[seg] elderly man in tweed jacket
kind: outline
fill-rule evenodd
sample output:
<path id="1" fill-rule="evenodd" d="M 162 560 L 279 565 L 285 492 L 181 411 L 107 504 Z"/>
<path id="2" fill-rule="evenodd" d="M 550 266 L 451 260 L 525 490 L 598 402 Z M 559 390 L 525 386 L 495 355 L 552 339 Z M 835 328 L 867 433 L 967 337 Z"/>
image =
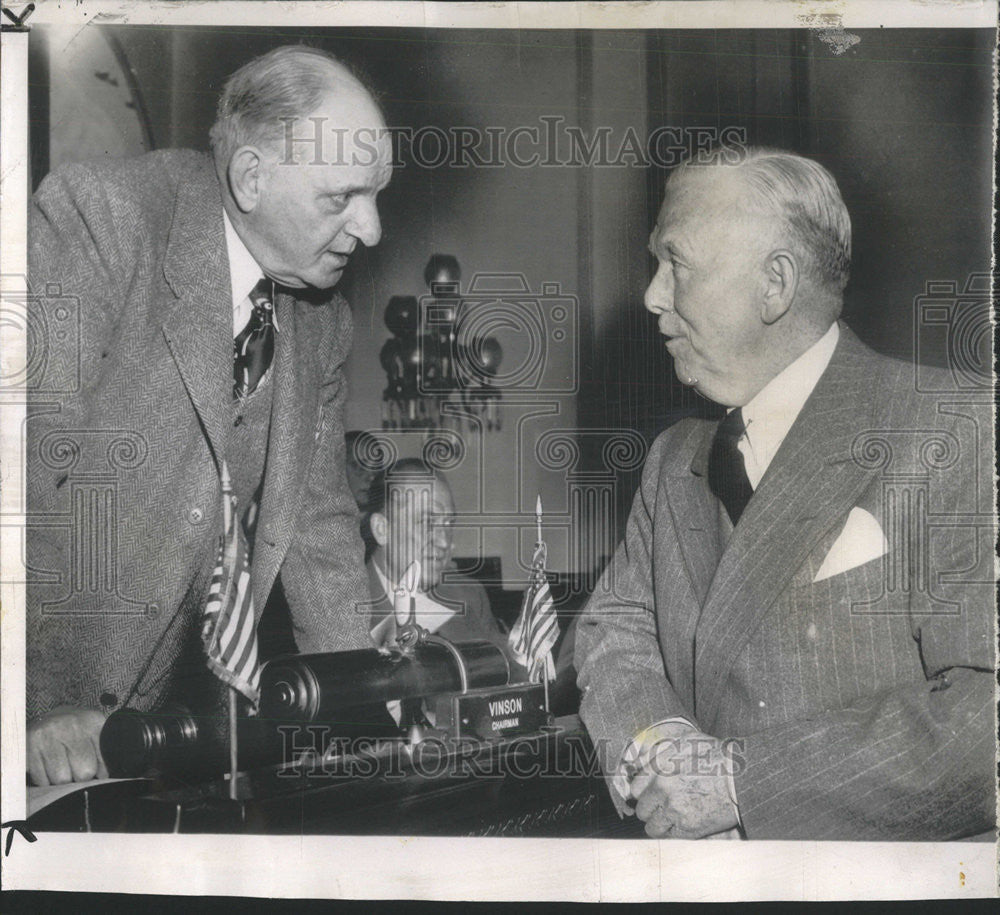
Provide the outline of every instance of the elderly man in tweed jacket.
<path id="1" fill-rule="evenodd" d="M 646 294 L 682 382 L 730 410 L 724 421 L 684 420 L 662 434 L 651 448 L 623 541 L 580 619 L 576 645 L 582 716 L 602 755 L 613 798 L 623 813 L 631 805 L 652 836 L 788 839 L 942 840 L 981 834 L 995 824 L 992 454 L 989 398 L 960 392 L 949 372 L 924 370 L 874 354 L 838 321 L 850 257 L 850 220 L 833 178 L 814 161 L 762 149 L 704 166 L 685 166 L 672 175 L 650 246 L 659 266 Z"/>
<path id="2" fill-rule="evenodd" d="M 280 570 L 300 651 L 339 650 L 370 645 L 364 613 L 367 587 L 354 503 L 345 481 L 342 416 L 345 388 L 342 366 L 352 341 L 349 305 L 333 290 L 355 245 L 376 245 L 381 235 L 375 197 L 390 179 L 391 163 L 382 116 L 370 93 L 343 65 L 322 51 L 283 46 L 251 62 L 231 76 L 222 93 L 210 157 L 186 151 L 158 151 L 132 160 L 72 165 L 47 176 L 35 196 L 29 221 L 29 270 L 33 291 L 58 290 L 79 302 L 80 342 L 67 365 L 50 367 L 57 394 L 34 393 L 27 430 L 29 584 L 27 634 L 28 773 L 37 784 L 58 783 L 105 774 L 96 740 L 105 714 L 125 705 L 147 709 L 177 692 L 188 662 L 200 669 L 198 631 L 222 523 L 221 472 L 227 465 L 251 552 L 251 588 L 259 614 Z M 261 346 L 238 352 L 255 327 Z"/>

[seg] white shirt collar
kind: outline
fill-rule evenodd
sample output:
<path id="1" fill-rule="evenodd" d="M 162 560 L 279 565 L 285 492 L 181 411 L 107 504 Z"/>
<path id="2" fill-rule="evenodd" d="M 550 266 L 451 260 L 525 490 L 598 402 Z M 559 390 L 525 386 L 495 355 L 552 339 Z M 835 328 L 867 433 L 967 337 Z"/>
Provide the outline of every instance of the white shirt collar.
<path id="1" fill-rule="evenodd" d="M 265 274 L 233 227 L 227 213 L 223 210 L 226 244 L 229 264 L 233 310 L 234 336 L 241 331 L 249 319 L 252 307 L 249 298 L 250 293 Z"/>
<path id="2" fill-rule="evenodd" d="M 839 339 L 839 326 L 835 321 L 820 339 L 776 376 L 749 402 L 741 408 L 746 432 L 737 445 L 743 454 L 748 477 L 755 490 L 773 458 L 829 363 Z"/>
<path id="3" fill-rule="evenodd" d="M 426 592 L 418 590 L 415 594 L 415 615 L 417 624 L 427 629 L 432 633 L 436 631 L 451 617 L 455 615 L 455 610 L 445 606 L 432 599 Z M 380 583 L 390 603 L 393 604 L 395 586 L 391 585 L 378 562 L 371 559 Z M 397 620 L 397 624 L 402 624 L 406 622 L 406 618 Z"/>

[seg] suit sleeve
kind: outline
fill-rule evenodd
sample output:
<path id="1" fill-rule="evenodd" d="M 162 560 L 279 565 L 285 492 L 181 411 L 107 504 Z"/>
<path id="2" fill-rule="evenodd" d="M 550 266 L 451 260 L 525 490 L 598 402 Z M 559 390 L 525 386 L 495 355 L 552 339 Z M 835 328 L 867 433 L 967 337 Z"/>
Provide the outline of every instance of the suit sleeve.
<path id="1" fill-rule="evenodd" d="M 297 525 L 280 573 L 290 608 L 293 632 L 298 648 L 302 653 L 338 651 L 373 646 L 367 623 L 371 608 L 356 504 L 346 481 L 343 413 L 347 387 L 342 365 L 350 348 L 352 333 L 350 312 L 346 303 L 338 295 L 329 307 L 337 310 L 334 340 L 321 391 L 316 446 L 300 502 Z"/>
<path id="2" fill-rule="evenodd" d="M 976 834 L 991 829 L 996 823 L 994 602 L 992 585 L 971 583 L 955 589 L 957 613 L 930 613 L 918 598 L 912 605 L 911 632 L 927 679 L 863 698 L 850 706 L 739 737 L 733 743 L 737 800 L 746 834 L 751 838 L 888 840 L 947 840 Z M 932 555 L 934 569 L 961 569 L 969 565 L 969 544 L 954 536 L 951 548 Z"/>
<path id="3" fill-rule="evenodd" d="M 60 487 L 66 472 L 39 457 L 37 449 L 48 433 L 63 429 L 84 429 L 103 425 L 102 417 L 94 416 L 87 382 L 101 371 L 101 357 L 110 345 L 122 304 L 125 278 L 110 266 L 120 262 L 115 222 L 103 187 L 85 166 L 75 165 L 48 174 L 30 202 L 27 221 L 29 298 L 26 317 L 28 329 L 38 332 L 33 342 L 41 372 L 26 378 L 29 419 L 25 429 L 26 496 L 29 518 L 66 512 Z M 47 570 L 48 576 L 29 574 L 26 586 L 26 701 L 29 720 L 65 703 L 88 704 L 77 657 L 67 657 L 61 625 L 41 613 L 42 601 L 52 596 L 51 580 L 68 581 L 72 557 L 60 532 L 52 527 L 30 522 L 25 528 L 25 553 L 32 568 Z M 79 319 L 75 332 L 65 333 L 65 321 L 61 329 L 55 312 L 68 302 L 70 315 Z"/>
<path id="4" fill-rule="evenodd" d="M 652 578 L 652 520 L 658 495 L 661 459 L 670 446 L 670 431 L 655 441 L 647 458 L 640 487 L 634 499 L 624 537 L 581 614 L 577 626 L 574 662 L 582 695 L 580 713 L 595 746 L 602 768 L 609 779 L 613 778 L 624 749 L 640 731 L 663 719 L 679 716 L 694 720 L 677 696 L 667 678 L 657 636 Z M 658 531 L 657 537 L 669 535 Z"/>

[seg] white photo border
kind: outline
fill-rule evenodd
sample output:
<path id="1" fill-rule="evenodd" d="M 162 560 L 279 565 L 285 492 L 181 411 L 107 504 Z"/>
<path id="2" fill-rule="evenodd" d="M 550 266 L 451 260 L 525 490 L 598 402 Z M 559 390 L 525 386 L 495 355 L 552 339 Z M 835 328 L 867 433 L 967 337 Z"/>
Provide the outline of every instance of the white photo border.
<path id="1" fill-rule="evenodd" d="M 717 842 L 369 837 L 67 834 L 45 833 L 32 844 L 15 834 L 10 856 L 2 860 L 4 889 L 137 892 L 175 895 L 181 887 L 192 893 L 302 898 L 394 898 L 455 900 L 706 901 L 979 898 L 997 895 L 996 846 L 986 843 Z M 271 27 L 379 25 L 428 28 L 846 28 L 900 27 L 995 28 L 997 2 L 920 2 L 908 0 L 843 0 L 805 4 L 787 0 L 749 0 L 745 2 L 578 3 L 248 2 L 60 2 L 41 0 L 25 25 L 151 24 L 218 27 L 221 23 Z M 0 614 L 2 821 L 25 818 L 24 587 L 9 580 L 23 553 L 23 405 L 6 393 L 0 401 L 2 482 L 0 489 Z M 5 31 L 2 38 L 0 188 L 0 292 L 16 294 L 26 275 L 26 217 L 29 188 L 27 89 L 28 32 Z M 26 361 L 24 333 L 0 323 L 0 353 L 5 378 L 16 374 Z M 17 15 L 27 4 L 10 4 Z"/>

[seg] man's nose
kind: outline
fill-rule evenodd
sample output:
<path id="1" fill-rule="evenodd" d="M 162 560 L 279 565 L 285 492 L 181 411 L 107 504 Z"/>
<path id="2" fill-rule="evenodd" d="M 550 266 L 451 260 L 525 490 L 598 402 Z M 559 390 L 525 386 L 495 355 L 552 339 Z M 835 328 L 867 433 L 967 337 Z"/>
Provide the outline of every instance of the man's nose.
<path id="1" fill-rule="evenodd" d="M 644 304 L 647 310 L 655 314 L 659 314 L 671 308 L 671 301 L 669 296 L 665 294 L 662 284 L 658 285 L 655 279 L 647 288 L 644 297 Z"/>
<path id="2" fill-rule="evenodd" d="M 439 549 L 447 549 L 449 545 L 449 534 L 446 528 L 443 526 L 435 526 L 432 531 L 432 541 L 435 547 Z"/>
<path id="3" fill-rule="evenodd" d="M 381 224 L 376 204 L 374 199 L 359 197 L 355 201 L 355 209 L 348 227 L 348 232 L 367 247 L 374 247 L 381 239 Z"/>
<path id="4" fill-rule="evenodd" d="M 664 276 L 664 269 L 660 268 L 646 289 L 644 297 L 644 304 L 647 310 L 654 314 L 660 314 L 673 310 L 673 295 L 672 284 Z"/>

